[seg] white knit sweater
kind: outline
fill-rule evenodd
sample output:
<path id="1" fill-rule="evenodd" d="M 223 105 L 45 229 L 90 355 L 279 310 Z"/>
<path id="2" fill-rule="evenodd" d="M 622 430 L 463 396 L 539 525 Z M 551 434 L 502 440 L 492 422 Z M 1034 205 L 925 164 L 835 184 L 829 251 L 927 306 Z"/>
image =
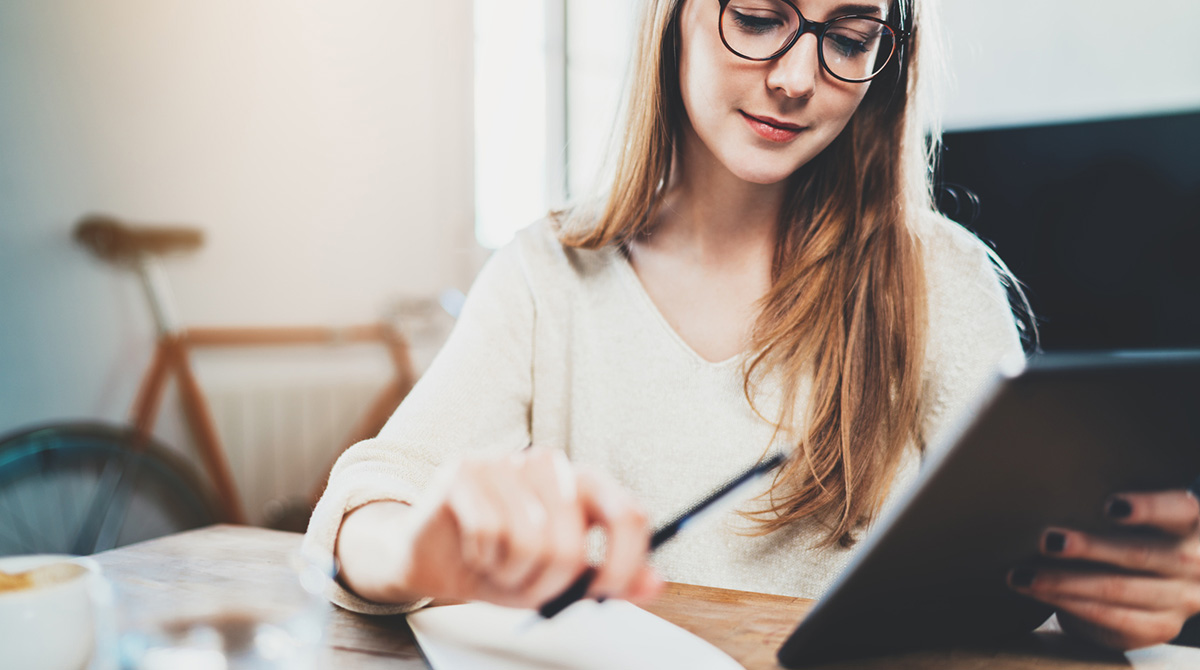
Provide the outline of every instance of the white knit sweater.
<path id="1" fill-rule="evenodd" d="M 354 445 L 336 462 L 326 491 L 312 517 L 305 542 L 311 548 L 332 552 L 343 514 L 370 501 L 417 499 L 440 463 L 466 451 L 513 452 L 531 443 L 564 448 L 572 461 L 604 468 L 634 494 L 655 524 L 667 520 L 726 479 L 760 458 L 772 437 L 772 427 L 752 411 L 742 392 L 742 355 L 714 363 L 703 359 L 675 333 L 654 305 L 624 255 L 615 249 L 583 250 L 563 248 L 546 221 L 523 230 L 512 243 L 496 252 L 478 276 L 455 328 L 437 358 L 377 438 Z M 992 378 L 1000 359 L 1022 353 L 1008 301 L 982 243 L 958 225 L 932 213 L 922 222 L 931 312 L 926 370 L 925 435 L 936 436 Z M 747 536 L 743 519 L 727 509 L 686 530 L 655 554 L 652 561 L 668 581 L 812 598 L 822 595 L 856 550 L 815 547 L 824 530 L 806 522 L 766 536 Z M 423 603 L 384 606 L 339 589 L 329 595 L 339 605 L 362 613 L 396 613 Z M 915 448 L 908 451 L 887 502 L 892 503 L 914 478 L 921 461 Z M 759 409 L 771 409 L 770 398 L 763 397 Z"/>

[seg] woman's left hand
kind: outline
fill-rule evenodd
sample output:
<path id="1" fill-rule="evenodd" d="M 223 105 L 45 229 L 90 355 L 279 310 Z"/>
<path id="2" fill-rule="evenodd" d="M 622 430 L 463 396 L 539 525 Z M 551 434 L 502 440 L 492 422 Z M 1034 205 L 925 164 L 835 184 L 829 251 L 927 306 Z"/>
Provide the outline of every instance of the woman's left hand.
<path id="1" fill-rule="evenodd" d="M 1104 537 L 1060 528 L 1047 529 L 1042 535 L 1040 551 L 1045 556 L 1092 562 L 1095 568 L 1017 568 L 1009 573 L 1009 584 L 1017 591 L 1053 606 L 1064 630 L 1109 647 L 1126 650 L 1167 642 L 1175 638 L 1188 618 L 1200 613 L 1200 504 L 1190 491 L 1180 490 L 1163 492 L 1118 494 L 1109 499 L 1105 511 L 1107 516 L 1120 526 L 1158 529 L 1159 536 Z"/>

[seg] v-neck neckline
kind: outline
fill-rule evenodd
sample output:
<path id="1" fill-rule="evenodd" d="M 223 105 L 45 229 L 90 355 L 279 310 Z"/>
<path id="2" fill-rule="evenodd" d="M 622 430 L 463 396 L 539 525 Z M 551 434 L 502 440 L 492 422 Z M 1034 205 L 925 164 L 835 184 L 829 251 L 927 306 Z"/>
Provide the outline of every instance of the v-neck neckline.
<path id="1" fill-rule="evenodd" d="M 614 246 L 609 250 L 614 256 L 614 264 L 618 272 L 650 316 L 686 355 L 702 366 L 715 369 L 725 368 L 742 361 L 747 352 L 743 350 L 723 360 L 712 361 L 699 354 L 676 330 L 666 318 L 646 289 L 632 265 L 627 252 L 619 246 Z"/>

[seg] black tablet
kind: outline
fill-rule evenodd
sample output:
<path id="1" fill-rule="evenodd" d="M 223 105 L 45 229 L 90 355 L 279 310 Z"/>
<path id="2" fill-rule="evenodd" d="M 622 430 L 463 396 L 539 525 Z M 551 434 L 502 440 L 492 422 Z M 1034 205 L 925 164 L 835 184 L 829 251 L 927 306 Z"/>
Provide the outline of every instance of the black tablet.
<path id="1" fill-rule="evenodd" d="M 1008 571 L 1017 566 L 1049 563 L 1037 551 L 1041 533 L 1048 525 L 1105 533 L 1134 532 L 1116 528 L 1102 514 L 1105 501 L 1112 492 L 1187 488 L 1200 476 L 1200 351 L 1042 355 L 1018 373 L 1000 376 L 969 418 L 931 450 L 917 483 L 868 533 L 856 558 L 781 647 L 777 658 L 786 667 L 801 667 L 841 659 L 1000 638 L 1030 631 L 1049 617 L 1050 608 L 1012 592 L 1005 583 Z"/>

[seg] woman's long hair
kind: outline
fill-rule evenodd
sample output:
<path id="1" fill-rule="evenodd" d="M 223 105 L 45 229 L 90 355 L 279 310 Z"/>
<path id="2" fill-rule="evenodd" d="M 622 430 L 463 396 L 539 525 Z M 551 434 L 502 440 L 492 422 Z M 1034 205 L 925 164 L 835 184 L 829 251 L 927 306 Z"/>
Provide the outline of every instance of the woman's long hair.
<path id="1" fill-rule="evenodd" d="M 876 516 L 905 448 L 923 444 L 920 427 L 923 355 L 926 339 L 926 291 L 917 222 L 931 207 L 931 167 L 941 129 L 931 126 L 925 110 L 932 93 L 918 75 L 918 58 L 938 63 L 936 46 L 921 37 L 937 34 L 922 0 L 896 0 L 888 14 L 911 33 L 901 52 L 874 81 L 844 131 L 826 149 L 790 177 L 777 235 L 769 293 L 762 299 L 744 372 L 744 394 L 758 413 L 757 389 L 778 385 L 781 403 L 777 417 L 767 418 L 796 449 L 796 456 L 778 473 L 761 509 L 747 512 L 763 535 L 803 518 L 814 519 L 826 526 L 825 544 L 852 545 L 856 530 Z M 590 207 L 581 206 L 556 215 L 563 244 L 584 249 L 628 244 L 652 226 L 671 172 L 674 148 L 684 117 L 679 86 L 677 23 L 682 0 L 648 0 L 639 33 L 624 126 L 610 189 Z M 805 416 L 795 416 L 801 388 L 811 388 Z"/>

